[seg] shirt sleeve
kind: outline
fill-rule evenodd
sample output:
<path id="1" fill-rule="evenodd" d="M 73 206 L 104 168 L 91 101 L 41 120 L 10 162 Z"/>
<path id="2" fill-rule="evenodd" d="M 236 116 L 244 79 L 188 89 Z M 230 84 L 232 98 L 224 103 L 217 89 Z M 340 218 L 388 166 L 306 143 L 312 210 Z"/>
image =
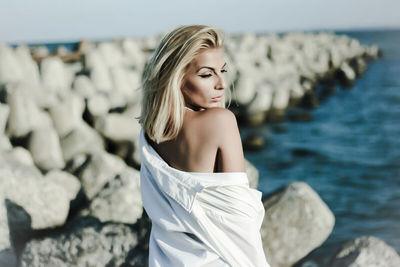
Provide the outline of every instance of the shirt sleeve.
<path id="1" fill-rule="evenodd" d="M 195 204 L 192 215 L 196 217 L 201 230 L 199 234 L 199 238 L 215 250 L 220 256 L 224 260 L 232 266 L 266 267 L 270 267 L 265 257 L 260 232 L 261 225 L 265 212 L 261 199 L 261 192 L 255 189 L 249 188 L 248 185 L 234 185 L 232 186 L 217 186 L 207 187 L 197 194 Z"/>

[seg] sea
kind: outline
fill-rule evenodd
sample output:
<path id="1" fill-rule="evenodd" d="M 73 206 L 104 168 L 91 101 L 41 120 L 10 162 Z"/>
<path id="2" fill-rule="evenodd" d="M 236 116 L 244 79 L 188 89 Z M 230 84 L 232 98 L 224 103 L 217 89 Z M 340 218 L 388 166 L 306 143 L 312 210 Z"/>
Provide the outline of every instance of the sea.
<path id="1" fill-rule="evenodd" d="M 300 122 L 289 121 L 270 123 L 257 127 L 239 127 L 242 139 L 251 134 L 262 136 L 267 143 L 261 151 L 245 151 L 245 158 L 259 170 L 259 182 L 258 189 L 266 195 L 295 181 L 305 182 L 313 188 L 334 214 L 335 224 L 332 232 L 322 245 L 310 253 L 298 266 L 305 262 L 311 263 L 311 266 L 326 266 L 329 259 L 341 246 L 346 241 L 363 236 L 374 236 L 384 241 L 400 254 L 400 30 L 390 30 L 335 31 L 336 34 L 345 34 L 360 41 L 364 45 L 377 45 L 383 53 L 382 57 L 368 63 L 368 67 L 364 74 L 357 79 L 354 86 L 349 89 L 342 88 L 339 84 L 335 85 L 337 93 L 327 98 L 320 99 L 320 105 L 314 109 L 305 109 L 312 117 L 312 121 Z"/>
<path id="2" fill-rule="evenodd" d="M 359 40 L 361 44 L 370 45 L 376 44 L 383 53 L 382 57 L 368 63 L 368 67 L 363 75 L 357 79 L 354 86 L 349 89 L 342 88 L 339 84 L 335 85 L 337 93 L 327 98 L 321 98 L 319 107 L 312 109 L 303 109 L 313 117 L 310 121 L 296 122 L 291 121 L 277 122 L 269 122 L 257 127 L 253 127 L 238 125 L 243 140 L 251 134 L 262 136 L 266 142 L 265 147 L 258 151 L 244 151 L 245 158 L 259 170 L 259 180 L 258 189 L 266 195 L 295 181 L 305 182 L 313 188 L 334 214 L 335 224 L 332 232 L 324 242 L 296 265 L 300 266 L 307 262 L 307 266 L 326 266 L 330 258 L 341 246 L 346 241 L 363 236 L 373 236 L 382 240 L 392 247 L 400 254 L 400 29 L 396 30 L 383 30 L 330 31 L 339 34 L 344 34 Z M 59 45 L 64 45 L 67 49 L 76 50 L 77 42 L 45 44 L 51 52 Z M 30 44 L 34 46 L 43 44 Z"/>

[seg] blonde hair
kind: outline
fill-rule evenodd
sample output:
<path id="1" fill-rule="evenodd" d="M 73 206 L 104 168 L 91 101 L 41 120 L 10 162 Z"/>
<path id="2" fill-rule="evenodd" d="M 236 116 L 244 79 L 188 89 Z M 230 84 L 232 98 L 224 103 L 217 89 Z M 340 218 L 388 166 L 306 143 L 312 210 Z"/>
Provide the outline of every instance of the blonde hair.
<path id="1" fill-rule="evenodd" d="M 173 139 L 177 136 L 183 124 L 185 102 L 181 89 L 182 84 L 186 68 L 196 55 L 209 48 L 224 48 L 224 33 L 219 29 L 214 27 L 202 25 L 190 25 L 188 26 L 180 26 L 165 35 L 157 47 L 154 53 L 144 68 L 141 87 L 142 91 L 141 115 L 138 118 L 143 129 L 151 139 L 157 143 Z M 225 95 L 221 103 L 221 107 L 225 108 Z M 229 93 L 229 105 L 231 100 Z"/>

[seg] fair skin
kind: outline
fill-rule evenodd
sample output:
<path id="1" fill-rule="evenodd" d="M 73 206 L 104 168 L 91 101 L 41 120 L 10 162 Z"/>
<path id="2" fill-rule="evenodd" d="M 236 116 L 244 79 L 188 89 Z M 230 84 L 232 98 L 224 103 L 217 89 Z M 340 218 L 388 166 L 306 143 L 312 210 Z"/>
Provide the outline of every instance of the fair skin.
<path id="1" fill-rule="evenodd" d="M 158 144 L 150 142 L 159 155 L 172 167 L 187 172 L 200 172 L 204 173 L 223 172 L 245 172 L 245 164 L 241 140 L 235 115 L 230 110 L 219 107 L 220 102 L 224 99 L 213 99 L 213 98 L 224 94 L 226 83 L 225 79 L 226 65 L 222 48 L 214 48 L 203 51 L 195 57 L 186 69 L 182 88 L 181 89 L 184 96 L 186 109 L 182 128 L 177 138 Z"/>

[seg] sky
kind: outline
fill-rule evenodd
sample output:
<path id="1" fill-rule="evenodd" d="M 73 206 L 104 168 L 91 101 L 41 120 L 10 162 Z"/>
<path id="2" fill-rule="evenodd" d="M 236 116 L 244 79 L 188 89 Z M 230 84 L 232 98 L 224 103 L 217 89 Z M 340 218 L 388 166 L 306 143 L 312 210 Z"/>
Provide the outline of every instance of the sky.
<path id="1" fill-rule="evenodd" d="M 244 0 L 240 1 L 230 0 L 198 0 L 194 1 L 170 0 L 70 0 L 0 0 L 0 42 L 13 43 L 34 43 L 67 42 L 78 41 L 82 39 L 98 40 L 107 39 L 116 39 L 124 37 L 142 37 L 165 33 L 178 25 L 201 24 L 216 26 L 229 33 L 240 33 L 249 32 L 260 33 L 317 30 L 383 29 L 390 28 L 400 29 L 400 0 L 260 0 Z"/>

